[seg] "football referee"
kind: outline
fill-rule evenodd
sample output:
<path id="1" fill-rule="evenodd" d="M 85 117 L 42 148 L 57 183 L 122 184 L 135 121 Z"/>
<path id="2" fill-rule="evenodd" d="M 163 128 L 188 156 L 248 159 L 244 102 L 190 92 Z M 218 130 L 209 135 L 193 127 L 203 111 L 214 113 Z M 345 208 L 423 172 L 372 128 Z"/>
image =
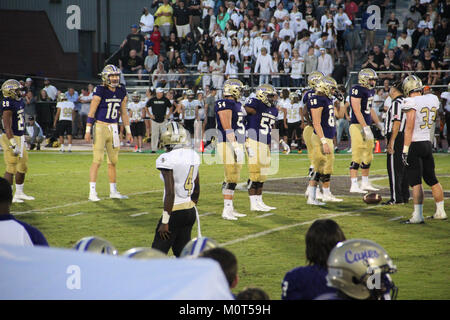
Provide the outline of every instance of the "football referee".
<path id="1" fill-rule="evenodd" d="M 388 205 L 408 203 L 409 197 L 409 191 L 408 182 L 406 176 L 406 169 L 403 164 L 401 155 L 403 147 L 405 122 L 406 122 L 406 116 L 402 111 L 403 98 L 402 89 L 402 85 L 401 80 L 393 83 L 389 93 L 392 102 L 386 114 L 385 124 L 386 132 L 386 137 L 388 142 L 387 153 L 387 169 L 389 177 L 391 199 L 382 204 Z"/>

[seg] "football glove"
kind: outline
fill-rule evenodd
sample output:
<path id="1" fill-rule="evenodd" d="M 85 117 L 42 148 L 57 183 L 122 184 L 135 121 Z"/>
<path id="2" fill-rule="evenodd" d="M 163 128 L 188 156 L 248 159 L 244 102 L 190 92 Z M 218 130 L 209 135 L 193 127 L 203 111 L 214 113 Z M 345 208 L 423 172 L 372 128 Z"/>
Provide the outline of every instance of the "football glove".
<path id="1" fill-rule="evenodd" d="M 19 145 L 18 146 L 16 142 L 13 137 L 12 139 L 10 139 L 11 146 L 9 147 L 13 150 L 14 156 L 18 156 L 20 154 L 20 150 Z"/>
<path id="2" fill-rule="evenodd" d="M 407 163 L 408 153 L 403 152 L 402 155 L 402 161 L 405 167 L 410 165 L 408 163 L 408 161 Z"/>
<path id="3" fill-rule="evenodd" d="M 288 154 L 290 153 L 290 149 L 289 145 L 288 145 L 283 141 L 285 140 L 280 140 L 280 142 L 282 149 L 283 154 Z"/>
<path id="4" fill-rule="evenodd" d="M 366 140 L 374 140 L 374 137 L 371 129 L 370 126 L 365 126 L 363 129 L 363 130 L 365 137 Z"/>
<path id="5" fill-rule="evenodd" d="M 379 122 L 376 124 L 380 131 L 382 136 L 384 137 L 385 135 L 384 128 L 384 124 L 381 122 Z"/>
<path id="6" fill-rule="evenodd" d="M 244 154 L 243 150 L 239 144 L 238 142 L 234 142 L 233 144 L 232 142 L 233 152 L 235 157 L 235 161 L 239 163 L 243 161 L 244 159 Z"/>
<path id="7" fill-rule="evenodd" d="M 247 144 L 246 143 L 246 148 L 248 156 L 249 157 L 254 157 L 255 155 L 255 154 L 252 148 Z"/>

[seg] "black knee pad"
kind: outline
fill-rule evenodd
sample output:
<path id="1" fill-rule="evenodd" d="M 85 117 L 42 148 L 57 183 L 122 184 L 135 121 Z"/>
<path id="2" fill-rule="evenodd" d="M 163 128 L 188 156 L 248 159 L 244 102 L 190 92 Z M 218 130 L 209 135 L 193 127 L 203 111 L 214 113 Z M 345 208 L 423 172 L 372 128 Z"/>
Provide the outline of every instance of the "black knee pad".
<path id="1" fill-rule="evenodd" d="M 362 163 L 361 165 L 361 169 L 369 169 L 371 165 L 370 163 L 368 164 Z"/>
<path id="2" fill-rule="evenodd" d="M 329 182 L 331 178 L 331 175 L 329 174 L 324 174 L 320 175 L 320 180 L 322 183 Z"/>
<path id="3" fill-rule="evenodd" d="M 313 180 L 317 182 L 319 182 L 321 175 L 320 173 L 316 172 L 315 171 L 312 175 L 311 180 Z"/>
<path id="4" fill-rule="evenodd" d="M 235 190 L 237 184 L 235 183 L 229 183 L 223 182 L 222 187 L 222 189 Z"/>
<path id="5" fill-rule="evenodd" d="M 255 189 L 255 190 L 259 188 L 259 182 L 257 182 L 249 180 L 248 185 L 249 186 L 248 189 Z"/>
<path id="6" fill-rule="evenodd" d="M 358 170 L 360 166 L 359 163 L 354 162 L 352 161 L 350 165 L 350 170 Z"/>

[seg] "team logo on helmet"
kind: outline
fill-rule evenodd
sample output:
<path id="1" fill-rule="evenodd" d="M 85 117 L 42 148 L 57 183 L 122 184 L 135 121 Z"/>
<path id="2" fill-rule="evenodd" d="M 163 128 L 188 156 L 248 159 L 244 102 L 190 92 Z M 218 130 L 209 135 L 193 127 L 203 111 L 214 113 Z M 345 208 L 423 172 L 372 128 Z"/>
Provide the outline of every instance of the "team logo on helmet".
<path id="1" fill-rule="evenodd" d="M 318 71 L 313 71 L 315 72 L 310 73 L 308 77 L 308 85 L 311 89 L 315 89 L 315 87 L 318 81 L 319 80 L 324 76 L 322 72 Z"/>
<path id="2" fill-rule="evenodd" d="M 74 249 L 78 251 L 90 252 L 109 255 L 117 255 L 118 253 L 117 249 L 108 241 L 99 237 L 92 236 L 86 237 L 81 239 L 75 244 Z"/>
<path id="3" fill-rule="evenodd" d="M 330 253 L 327 264 L 328 266 L 328 273 L 326 277 L 328 286 L 338 289 L 348 296 L 353 298 L 362 300 L 370 298 L 381 299 L 387 291 L 391 291 L 391 298 L 395 299 L 398 290 L 392 281 L 389 275 L 397 271 L 396 267 L 387 253 L 382 247 L 373 241 L 362 239 L 352 239 L 337 244 Z"/>
<path id="4" fill-rule="evenodd" d="M 323 77 L 317 82 L 315 90 L 316 93 L 321 93 L 325 95 L 329 98 L 333 97 L 334 94 L 337 89 L 337 84 L 336 80 L 329 76 L 325 76 L 327 77 Z"/>
<path id="5" fill-rule="evenodd" d="M 273 86 L 269 84 L 265 84 L 258 86 L 256 89 L 256 98 L 263 102 L 265 104 L 270 107 L 273 105 L 275 96 L 277 96 L 277 92 Z"/>
<path id="6" fill-rule="evenodd" d="M 22 93 L 23 86 L 20 83 L 20 82 L 14 79 L 9 79 L 4 82 L 1 87 L 3 97 L 18 100 L 20 100 Z"/>
<path id="7" fill-rule="evenodd" d="M 369 89 L 373 89 L 375 86 L 370 83 L 371 80 L 378 80 L 378 78 L 377 74 L 373 69 L 369 68 L 364 68 L 366 69 L 362 69 L 358 74 L 358 82 L 360 85 Z"/>
<path id="8" fill-rule="evenodd" d="M 112 87 L 116 87 L 119 85 L 119 81 L 116 81 L 112 82 L 110 78 L 110 76 L 115 75 L 119 75 L 119 77 L 121 73 L 120 69 L 115 66 L 110 64 L 110 65 L 105 66 L 101 74 L 102 81 L 104 85 L 107 85 Z"/>
<path id="9" fill-rule="evenodd" d="M 180 255 L 180 257 L 185 257 L 194 258 L 198 257 L 199 254 L 209 249 L 215 248 L 219 246 L 217 242 L 214 240 L 210 238 L 206 237 L 198 237 L 200 238 L 195 238 L 189 241 L 185 246 L 182 251 Z"/>
<path id="10" fill-rule="evenodd" d="M 403 92 L 406 97 L 408 97 L 411 92 L 418 92 L 423 90 L 423 85 L 421 79 L 414 75 L 410 75 L 405 78 L 403 82 Z"/>
<path id="11" fill-rule="evenodd" d="M 240 80 L 236 79 L 229 79 L 224 83 L 223 92 L 223 96 L 232 96 L 236 101 L 240 99 L 244 85 L 243 84 Z"/>

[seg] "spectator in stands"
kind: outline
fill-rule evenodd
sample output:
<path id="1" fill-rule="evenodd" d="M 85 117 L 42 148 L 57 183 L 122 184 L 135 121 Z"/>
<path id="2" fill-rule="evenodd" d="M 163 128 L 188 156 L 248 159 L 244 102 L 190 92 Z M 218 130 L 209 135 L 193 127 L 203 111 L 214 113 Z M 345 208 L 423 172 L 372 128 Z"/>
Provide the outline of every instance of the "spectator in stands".
<path id="1" fill-rule="evenodd" d="M 51 84 L 49 79 L 48 78 L 44 78 L 44 88 L 42 88 L 46 91 L 47 95 L 51 100 L 51 101 L 55 101 L 57 96 L 58 91 L 56 87 Z"/>
<path id="2" fill-rule="evenodd" d="M 427 47 L 424 51 L 424 56 L 422 60 L 423 66 L 424 64 L 424 70 L 437 70 L 435 61 L 431 55 L 431 50 Z M 427 83 L 430 85 L 434 85 L 436 82 L 436 74 L 429 71 L 428 76 Z"/>
<path id="3" fill-rule="evenodd" d="M 144 68 L 144 60 L 139 56 L 137 54 L 136 50 L 132 49 L 129 53 L 128 57 L 119 60 L 119 64 L 120 68 L 121 69 L 123 74 L 133 74 L 138 75 L 138 79 L 141 80 L 142 78 L 142 72 Z"/>
<path id="4" fill-rule="evenodd" d="M 387 21 L 388 30 L 387 31 L 392 34 L 392 37 L 396 38 L 397 36 L 397 32 L 399 25 L 399 20 L 396 18 L 395 13 L 396 12 L 391 12 L 389 19 Z"/>
<path id="5" fill-rule="evenodd" d="M 226 79 L 230 79 L 233 78 L 237 79 L 238 77 L 239 69 L 240 69 L 238 61 L 236 59 L 235 53 L 233 52 L 231 52 L 228 60 L 226 66 L 225 73 Z"/>
<path id="6" fill-rule="evenodd" d="M 362 68 L 370 68 L 376 71 L 379 69 L 379 65 L 375 62 L 375 55 L 373 51 L 370 51 L 368 55 L 368 60 L 361 65 Z"/>
<path id="7" fill-rule="evenodd" d="M 349 115 L 350 102 L 346 100 L 347 101 L 342 101 L 340 107 L 345 109 L 343 113 L 339 112 L 336 116 L 337 116 L 336 125 L 336 148 L 339 148 L 339 146 L 342 140 L 342 136 L 345 131 L 347 138 L 350 138 L 349 130 L 349 126 L 351 119 Z M 351 146 L 350 141 L 348 141 L 348 146 Z M 344 90 L 341 90 L 345 92 L 345 87 Z"/>
<path id="8" fill-rule="evenodd" d="M 138 26 L 135 24 L 131 26 L 131 33 L 127 35 L 126 39 L 122 42 L 120 46 L 123 50 L 122 55 L 122 57 L 128 57 L 131 50 L 135 50 L 138 56 L 142 58 L 143 57 L 144 45 L 144 41 L 145 41 L 144 37 L 138 30 Z"/>
<path id="9" fill-rule="evenodd" d="M 202 55 L 201 60 L 198 64 L 197 67 L 197 71 L 203 75 L 201 75 L 202 79 L 202 87 L 205 91 L 206 89 L 206 87 L 210 85 L 211 81 L 211 77 L 209 74 L 209 63 L 208 58 L 206 55 Z"/>
<path id="10" fill-rule="evenodd" d="M 432 23 L 431 18 L 429 14 L 426 14 L 424 19 L 419 22 L 419 25 L 422 24 L 424 25 L 424 28 L 427 28 L 431 30 L 433 29 L 433 21 Z"/>
<path id="11" fill-rule="evenodd" d="M 411 36 L 412 42 L 412 48 L 416 49 L 416 48 L 420 50 L 417 45 L 419 40 L 424 33 L 424 32 L 426 25 L 419 23 L 419 24 Z M 428 46 L 427 45 L 426 43 L 424 47 Z"/>
<path id="12" fill-rule="evenodd" d="M 284 300 L 311 300 L 322 294 L 336 292 L 336 290 L 327 286 L 326 276 L 328 272 L 327 265 L 328 255 L 338 242 L 346 240 L 344 233 L 336 222 L 330 219 L 321 219 L 315 221 L 308 230 L 305 237 L 307 266 L 297 267 L 286 273 L 282 283 L 282 294 L 281 298 Z"/>
<path id="13" fill-rule="evenodd" d="M 11 186 L 5 178 L 0 178 L 0 244 L 26 247 L 31 246 L 44 246 L 48 247 L 48 243 L 41 231 L 34 227 L 26 223 L 16 219 L 10 212 L 13 196 Z"/>
<path id="14" fill-rule="evenodd" d="M 212 85 L 220 90 L 219 93 L 219 99 L 222 95 L 221 94 L 221 89 L 223 86 L 224 78 L 223 73 L 224 75 L 226 65 L 221 56 L 220 51 L 216 51 L 214 60 L 210 61 L 210 71 L 212 74 Z"/>
<path id="15" fill-rule="evenodd" d="M 31 91 L 33 94 L 33 96 L 36 96 L 36 88 L 34 84 L 33 85 L 33 80 L 31 78 L 27 78 L 25 82 L 24 91 L 26 92 Z"/>
<path id="16" fill-rule="evenodd" d="M 217 16 L 217 23 L 222 31 L 224 31 L 227 23 L 230 18 L 229 14 L 226 9 L 222 4 L 219 8 L 219 12 Z"/>
<path id="17" fill-rule="evenodd" d="M 73 103 L 75 107 L 74 108 L 75 114 L 73 120 L 72 134 L 74 138 L 78 138 L 82 139 L 85 131 L 81 131 L 82 127 L 82 123 L 80 114 L 81 106 L 79 102 L 79 94 L 73 87 L 69 87 L 67 91 L 65 93 L 67 100 Z"/>
<path id="18" fill-rule="evenodd" d="M 431 33 L 429 28 L 425 28 L 422 35 L 419 37 L 416 48 L 422 51 L 426 48 L 428 47 L 430 38 L 431 38 Z"/>
<path id="19" fill-rule="evenodd" d="M 158 62 L 158 56 L 154 53 L 153 48 L 149 48 L 148 50 L 148 54 L 144 61 L 144 68 L 142 73 L 148 74 L 152 74 Z"/>
<path id="20" fill-rule="evenodd" d="M 350 20 L 347 15 L 344 11 L 343 5 L 339 5 L 337 14 L 334 17 L 334 25 L 336 29 L 337 33 L 337 48 L 339 56 L 345 55 L 344 54 L 344 47 L 345 43 L 344 40 L 343 35 L 347 27 L 347 23 L 345 22 L 350 21 Z"/>
<path id="21" fill-rule="evenodd" d="M 186 39 L 183 40 L 180 46 L 180 55 L 183 62 L 183 64 L 187 65 L 189 64 L 196 65 L 197 63 L 198 55 L 200 50 L 196 44 L 196 43 L 193 38 L 193 34 L 189 32 L 186 36 Z"/>
<path id="22" fill-rule="evenodd" d="M 166 53 L 169 59 L 168 59 L 171 64 L 174 59 L 176 51 L 177 52 L 179 53 L 180 52 L 181 44 L 179 40 L 174 32 L 171 32 L 170 34 L 170 38 L 166 41 L 165 46 L 167 52 Z"/>
<path id="23" fill-rule="evenodd" d="M 52 126 L 54 113 L 54 103 L 51 98 L 47 95 L 47 91 L 44 89 L 42 89 L 39 95 L 36 103 L 36 107 L 37 121 L 41 126 L 44 132 L 44 135 L 48 137 Z"/>
<path id="24" fill-rule="evenodd" d="M 44 134 L 42 129 L 32 116 L 29 116 L 26 123 L 25 140 L 29 145 L 29 149 L 32 150 L 35 148 L 40 151 L 41 144 L 44 140 Z"/>
<path id="25" fill-rule="evenodd" d="M 150 37 L 150 41 L 153 43 L 153 50 L 156 55 L 159 55 L 160 53 L 161 41 L 161 34 L 157 25 L 154 25 L 153 31 Z"/>
<path id="26" fill-rule="evenodd" d="M 353 23 L 354 25 L 355 21 L 356 14 L 359 10 L 358 5 L 352 0 L 346 0 L 345 3 L 345 13 L 346 13 L 348 17 Z"/>
<path id="27" fill-rule="evenodd" d="M 272 83 L 272 85 L 276 88 L 280 87 L 281 86 L 280 73 L 279 75 L 280 70 L 282 67 L 281 62 L 280 55 L 278 51 L 274 51 L 272 60 L 273 66 L 274 71 L 271 77 Z"/>
<path id="28" fill-rule="evenodd" d="M 32 117 L 36 117 L 36 99 L 34 96 L 32 91 L 31 90 L 26 92 L 24 100 L 25 106 L 25 116 Z"/>
<path id="29" fill-rule="evenodd" d="M 152 14 L 150 14 L 148 8 L 146 7 L 144 7 L 142 11 L 142 15 L 140 19 L 140 23 L 139 23 L 141 30 L 142 33 L 149 34 L 153 31 L 154 22 L 154 18 Z"/>
<path id="30" fill-rule="evenodd" d="M 202 9 L 201 2 L 200 0 L 190 0 L 187 2 L 187 6 L 190 11 L 190 17 L 191 29 L 194 34 L 196 34 L 199 32 L 197 28 L 201 26 Z M 198 39 L 198 35 L 194 38 Z"/>
<path id="31" fill-rule="evenodd" d="M 385 56 L 385 54 L 383 53 L 378 45 L 375 45 L 373 48 L 374 57 L 374 61 L 380 68 L 382 64 L 383 64 Z"/>
<path id="32" fill-rule="evenodd" d="M 217 89 L 213 87 L 210 87 L 206 97 L 205 100 L 205 105 L 206 123 L 205 130 L 211 129 L 215 129 L 216 127 L 215 106 L 217 91 Z M 206 136 L 207 141 L 206 142 L 205 147 L 209 145 L 211 142 L 212 136 L 208 135 L 210 136 Z"/>
<path id="33" fill-rule="evenodd" d="M 411 38 L 408 34 L 406 30 L 403 30 L 397 40 L 397 48 L 399 48 L 401 49 L 403 45 L 408 45 L 410 49 L 412 46 L 412 42 Z"/>
<path id="34" fill-rule="evenodd" d="M 93 98 L 93 85 L 89 84 L 87 89 L 82 87 L 81 91 L 81 95 L 80 93 L 78 101 L 81 105 L 80 114 L 82 125 L 82 132 L 85 132 L 88 114 L 90 109 L 90 104 Z"/>
<path id="35" fill-rule="evenodd" d="M 348 65 L 351 71 L 353 69 L 355 61 L 355 51 L 359 48 L 361 48 L 362 44 L 361 40 L 359 36 L 359 31 L 356 30 L 353 25 L 351 21 L 348 21 L 347 24 L 348 26 L 343 36 L 345 41 L 345 52 L 347 57 Z"/>
<path id="36" fill-rule="evenodd" d="M 235 255 L 230 251 L 224 248 L 220 247 L 210 249 L 206 250 L 200 253 L 199 258 L 209 258 L 214 260 L 219 263 L 229 285 L 230 289 L 232 289 L 236 287 L 239 281 L 238 272 L 238 263 Z"/>
<path id="37" fill-rule="evenodd" d="M 283 57 L 281 61 L 282 67 L 279 71 L 282 73 L 281 78 L 281 86 L 284 87 L 289 87 L 290 85 L 290 77 L 289 75 L 291 71 L 291 60 L 290 56 L 289 51 L 285 50 L 283 54 Z"/>
<path id="38" fill-rule="evenodd" d="M 386 36 L 383 43 L 384 47 L 385 48 L 389 50 L 390 49 L 395 49 L 397 47 L 397 43 L 395 39 L 391 33 L 389 31 L 386 35 Z"/>
<path id="39" fill-rule="evenodd" d="M 250 287 L 246 287 L 236 295 L 236 300 L 270 300 L 269 296 L 265 291 L 260 288 Z"/>
<path id="40" fill-rule="evenodd" d="M 397 71 L 400 71 L 401 69 L 401 64 L 393 49 L 389 49 L 387 57 L 390 61 L 391 66 Z"/>
<path id="41" fill-rule="evenodd" d="M 155 24 L 155 25 L 159 26 L 162 38 L 166 41 L 168 40 L 173 24 L 173 9 L 171 5 L 169 4 L 169 0 L 163 0 L 163 4 L 158 8 L 154 15 L 156 17 Z"/>
<path id="42" fill-rule="evenodd" d="M 260 73 L 259 78 L 259 85 L 265 84 L 269 84 L 270 75 L 274 72 L 272 60 L 271 56 L 267 54 L 267 50 L 266 46 L 261 48 L 261 53 L 257 58 L 255 65 L 254 73 Z"/>
<path id="43" fill-rule="evenodd" d="M 304 72 L 304 68 L 305 64 L 304 59 L 303 57 L 299 55 L 299 53 L 297 49 L 293 49 L 291 63 L 291 78 L 292 86 L 298 89 L 299 87 L 303 86 Z"/>
<path id="44" fill-rule="evenodd" d="M 318 58 L 318 66 L 317 71 L 323 72 L 322 73 L 326 76 L 328 76 L 332 74 L 334 67 L 334 66 L 331 55 L 327 53 L 325 48 L 320 48 L 320 55 Z"/>
<path id="45" fill-rule="evenodd" d="M 183 1 L 179 1 L 178 3 L 179 5 L 174 8 L 173 17 L 177 33 L 177 37 L 181 40 L 189 33 L 191 32 L 191 28 L 190 26 L 192 23 L 192 19 L 191 10 L 186 7 L 185 6 L 185 2 Z"/>
<path id="46" fill-rule="evenodd" d="M 170 116 L 170 109 L 172 105 L 167 97 L 164 96 L 164 89 L 160 88 L 156 88 L 156 96 L 148 100 L 146 104 L 147 112 L 148 115 L 152 121 L 151 124 L 151 153 L 156 153 L 158 147 L 158 143 L 160 138 L 161 130 L 166 126 L 167 120 Z"/>
<path id="47" fill-rule="evenodd" d="M 144 58 L 144 61 L 148 54 L 148 50 L 149 48 L 153 48 L 154 44 L 150 39 L 151 35 L 152 34 L 145 34 L 144 39 L 144 47 L 143 60 Z"/>
<path id="48" fill-rule="evenodd" d="M 166 88 L 168 85 L 167 73 L 164 67 L 164 66 L 163 62 L 158 62 L 157 67 L 154 71 L 152 75 L 152 83 L 155 88 Z"/>
<path id="49" fill-rule="evenodd" d="M 434 33 L 437 43 L 437 47 L 441 50 L 443 50 L 445 46 L 447 39 L 447 37 L 450 33 L 450 25 L 448 24 L 448 20 L 447 18 L 443 18 L 437 26 Z"/>
<path id="50" fill-rule="evenodd" d="M 379 73 L 378 76 L 380 80 L 386 80 L 384 79 L 393 80 L 395 79 L 395 74 L 390 72 L 395 71 L 395 68 L 392 66 L 388 57 L 387 56 L 384 60 L 384 64 L 380 67 L 379 71 L 381 71 L 384 73 Z"/>
<path id="51" fill-rule="evenodd" d="M 416 25 L 417 25 L 422 18 L 422 17 L 421 13 L 417 10 L 416 11 L 416 6 L 411 6 L 408 13 L 406 14 L 404 22 L 404 25 L 408 24 L 408 20 L 412 20 L 413 24 Z"/>

